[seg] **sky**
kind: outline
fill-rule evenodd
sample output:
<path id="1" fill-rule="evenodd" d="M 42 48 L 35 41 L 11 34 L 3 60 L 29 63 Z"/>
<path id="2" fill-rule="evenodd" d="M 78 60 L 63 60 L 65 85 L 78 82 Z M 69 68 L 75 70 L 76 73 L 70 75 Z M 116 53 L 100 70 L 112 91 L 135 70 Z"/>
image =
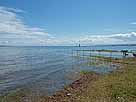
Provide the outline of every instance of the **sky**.
<path id="1" fill-rule="evenodd" d="M 136 6 L 136 0 L 0 0 L 0 45 L 41 45 L 74 45 L 80 42 L 83 45 L 107 44 L 136 44 Z"/>

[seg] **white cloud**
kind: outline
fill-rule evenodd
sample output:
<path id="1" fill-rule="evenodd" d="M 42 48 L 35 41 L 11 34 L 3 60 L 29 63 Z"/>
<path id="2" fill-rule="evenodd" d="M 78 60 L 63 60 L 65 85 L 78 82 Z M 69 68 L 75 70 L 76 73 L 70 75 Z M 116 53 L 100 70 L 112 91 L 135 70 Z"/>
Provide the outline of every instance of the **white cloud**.
<path id="1" fill-rule="evenodd" d="M 44 29 L 37 27 L 32 27 L 28 25 L 20 19 L 19 14 L 20 13 L 25 13 L 25 11 L 15 8 L 11 8 L 1 7 L 0 5 L 0 44 L 4 44 L 19 45 L 37 45 L 41 44 L 52 45 L 74 45 L 80 42 L 80 43 L 85 45 L 98 44 L 129 44 L 136 43 L 136 32 L 125 33 L 119 34 L 101 35 L 88 35 L 80 37 L 75 38 L 59 39 L 56 38 L 46 32 L 45 31 Z M 131 24 L 136 24 L 136 22 L 132 22 Z"/>
<path id="2" fill-rule="evenodd" d="M 0 5 L 0 9 L 7 11 L 16 12 L 20 13 L 24 13 L 26 12 L 22 10 L 17 8 L 9 8 L 1 6 Z"/>
<path id="3" fill-rule="evenodd" d="M 132 32 L 128 33 L 117 34 L 101 35 L 87 35 L 75 38 L 59 39 L 48 39 L 48 42 L 47 40 L 45 41 L 46 40 L 41 40 L 41 42 L 42 42 L 46 43 L 45 42 L 52 45 L 54 44 L 55 45 L 78 45 L 80 43 L 82 45 L 95 45 L 99 44 L 97 45 L 112 44 L 136 44 L 136 32 Z"/>
<path id="4" fill-rule="evenodd" d="M 136 44 L 136 32 L 131 32 L 129 33 L 116 34 L 104 35 L 93 35 L 82 37 L 76 40 L 78 42 L 80 39 L 80 43 L 87 45 L 90 44 L 88 45 L 93 44 Z"/>
<path id="5" fill-rule="evenodd" d="M 27 25 L 22 21 L 18 15 L 18 13 L 24 13 L 24 11 L 19 9 L 9 8 L 4 7 L 0 7 L 0 39 L 2 43 L 4 38 L 7 41 L 5 42 L 17 43 L 22 42 L 20 41 L 21 39 L 23 43 L 24 38 L 26 42 L 27 45 L 27 41 L 29 43 L 33 42 L 37 42 L 37 44 L 39 40 L 43 40 L 43 39 L 45 40 L 51 37 L 52 36 L 47 33 L 47 31 L 46 33 L 44 29 L 36 27 L 32 27 L 28 25 Z"/>
<path id="6" fill-rule="evenodd" d="M 136 22 L 132 22 L 129 24 L 136 25 Z"/>

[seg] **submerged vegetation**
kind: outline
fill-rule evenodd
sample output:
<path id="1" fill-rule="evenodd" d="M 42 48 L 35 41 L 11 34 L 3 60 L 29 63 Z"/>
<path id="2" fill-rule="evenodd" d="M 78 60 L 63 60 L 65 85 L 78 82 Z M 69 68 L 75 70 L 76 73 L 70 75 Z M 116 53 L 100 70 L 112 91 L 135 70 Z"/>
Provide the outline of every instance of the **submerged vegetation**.
<path id="1" fill-rule="evenodd" d="M 10 94 L 3 96 L 0 97 L 0 102 L 25 102 L 23 101 L 32 102 L 136 102 L 136 58 L 114 58 L 98 56 L 101 59 L 109 60 L 115 63 L 121 63 L 121 68 L 118 69 L 112 72 L 104 74 L 99 74 L 94 72 L 86 71 L 84 70 L 80 72 L 81 76 L 81 77 L 70 85 L 65 87 L 62 91 L 60 91 L 55 94 L 51 96 L 34 96 L 36 97 L 29 95 L 32 94 L 23 90 L 18 91 L 10 93 Z"/>
<path id="2" fill-rule="evenodd" d="M 136 64 L 136 59 L 132 58 L 127 58 L 123 60 L 127 63 L 129 64 L 126 65 L 121 67 L 123 68 L 119 69 L 118 70 L 108 74 L 106 74 L 101 77 L 96 81 L 92 84 L 94 85 L 88 85 L 88 88 L 83 91 L 85 92 L 80 93 L 80 101 L 83 102 L 101 102 L 135 102 L 136 100 L 136 80 L 136 65 L 132 64 L 131 64 L 132 62 Z M 128 63 L 130 62 L 130 64 Z"/>
<path id="3" fill-rule="evenodd" d="M 50 99 L 50 102 L 136 102 L 136 66 L 136 59 L 134 58 L 125 58 L 123 61 L 124 63 L 128 63 L 127 64 L 120 66 L 123 67 L 119 69 L 110 73 L 106 74 L 100 75 L 100 77 L 97 77 L 97 80 L 91 80 L 90 81 L 91 77 L 84 81 L 88 83 L 86 84 L 82 84 L 82 88 L 77 90 L 75 91 L 77 92 L 73 92 L 74 89 L 71 89 L 69 92 L 70 95 L 60 95 L 61 98 L 58 98 L 58 95 L 57 98 L 52 96 L 52 97 L 48 98 Z M 88 76 L 89 72 L 91 74 L 93 73 L 88 71 L 83 71 L 81 72 L 83 76 L 83 74 Z M 122 60 L 122 59 L 116 59 L 116 61 L 122 61 Z M 62 93 L 64 94 L 63 91 Z M 45 102 L 47 101 L 42 101 Z"/>
<path id="4" fill-rule="evenodd" d="M 99 75 L 99 77 L 95 77 L 98 79 L 94 80 L 89 80 L 91 79 L 91 75 L 87 80 L 84 81 L 88 83 L 87 84 L 83 83 L 81 89 L 75 90 L 77 91 L 75 92 L 72 91 L 76 89 L 73 89 L 73 88 L 69 91 L 69 95 L 60 95 L 61 98 L 55 97 L 49 97 L 50 101 L 51 102 L 136 102 L 136 65 L 136 59 L 134 58 L 125 58 L 121 59 L 122 58 L 118 59 L 111 59 L 116 62 L 122 62 L 126 64 L 122 64 L 121 68 L 117 70 L 107 74 Z M 88 76 L 90 72 L 90 76 L 93 72 L 85 71 L 81 71 L 82 75 Z M 65 93 L 63 92 L 62 92 L 63 94 Z M 104 56 L 103 58 L 105 58 Z"/>

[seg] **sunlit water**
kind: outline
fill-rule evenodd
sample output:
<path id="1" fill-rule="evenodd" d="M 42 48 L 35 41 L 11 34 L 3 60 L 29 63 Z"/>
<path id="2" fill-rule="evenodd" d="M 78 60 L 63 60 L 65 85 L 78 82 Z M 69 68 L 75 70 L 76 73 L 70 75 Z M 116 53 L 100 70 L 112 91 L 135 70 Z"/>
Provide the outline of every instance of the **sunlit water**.
<path id="1" fill-rule="evenodd" d="M 77 73 L 75 72 L 81 69 L 84 69 L 96 71 L 101 73 L 102 72 L 108 72 L 113 70 L 114 68 L 113 69 L 108 67 L 109 66 L 101 66 L 101 68 L 100 68 L 93 66 L 89 66 L 86 64 L 81 64 L 80 62 L 85 59 L 82 59 L 78 60 L 72 57 L 72 51 L 80 48 L 74 47 L 0 47 L 0 93 L 2 93 L 7 92 L 11 90 L 15 90 L 18 88 L 27 88 L 31 90 L 35 94 L 39 94 L 46 95 L 51 94 L 58 90 L 63 88 L 65 85 L 69 84 L 75 80 L 76 80 L 76 76 L 74 79 L 73 75 Z M 90 47 L 82 47 L 79 49 L 109 49 L 120 50 L 125 49 L 132 50 L 136 49 L 136 47 L 134 46 L 94 46 Z M 112 54 L 116 57 L 122 56 L 122 55 L 118 53 L 116 54 Z M 71 76 L 73 77 L 68 77 Z"/>

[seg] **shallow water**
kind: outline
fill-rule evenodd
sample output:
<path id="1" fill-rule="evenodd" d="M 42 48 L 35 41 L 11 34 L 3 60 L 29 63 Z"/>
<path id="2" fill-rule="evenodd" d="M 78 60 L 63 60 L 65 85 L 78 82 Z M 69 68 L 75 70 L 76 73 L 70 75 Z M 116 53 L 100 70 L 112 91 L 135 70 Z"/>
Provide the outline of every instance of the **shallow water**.
<path id="1" fill-rule="evenodd" d="M 81 69 L 94 70 L 92 71 L 102 72 L 106 72 L 111 71 L 116 68 L 110 68 L 106 66 L 101 66 L 101 68 L 100 68 L 93 66 L 89 66 L 83 63 L 86 60 L 82 59 L 78 60 L 72 57 L 72 50 L 78 49 L 80 48 L 74 47 L 61 47 L 58 46 L 54 47 L 0 47 L 0 93 L 6 92 L 11 90 L 15 90 L 18 88 L 28 88 L 32 90 L 34 94 L 43 94 L 41 95 L 51 94 L 60 89 L 64 86 L 76 80 L 76 76 L 74 79 L 72 75 L 76 74 L 75 73 L 75 69 L 77 71 Z M 90 47 L 82 47 L 79 49 L 111 49 L 118 50 L 127 49 L 132 50 L 136 49 L 136 47 L 134 46 L 94 46 Z M 116 58 L 116 56 L 120 56 L 121 57 L 123 55 L 116 53 L 118 54 L 113 54 Z M 71 78 L 66 76 L 72 76 Z M 109 55 L 105 54 L 103 54 L 107 56 Z"/>

